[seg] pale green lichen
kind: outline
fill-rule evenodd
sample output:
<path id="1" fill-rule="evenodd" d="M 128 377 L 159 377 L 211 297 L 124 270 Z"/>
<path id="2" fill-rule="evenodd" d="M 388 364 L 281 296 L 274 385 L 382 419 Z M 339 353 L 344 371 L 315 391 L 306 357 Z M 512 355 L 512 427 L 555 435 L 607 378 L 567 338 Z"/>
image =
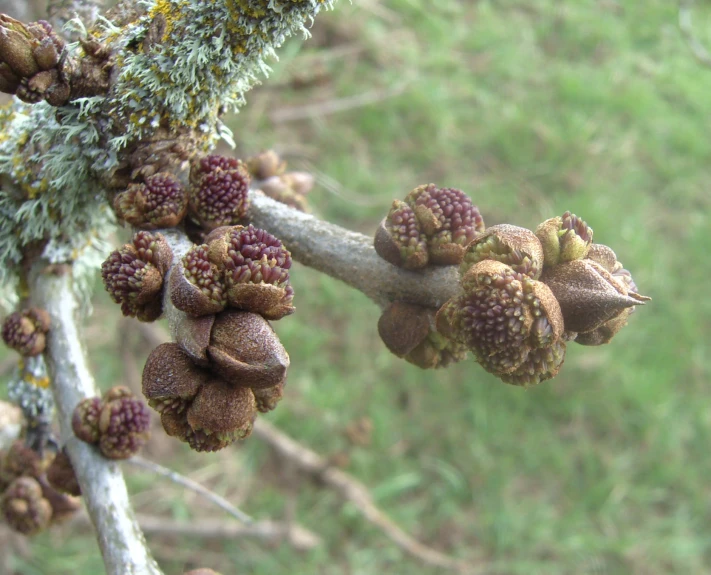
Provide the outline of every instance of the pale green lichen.
<path id="1" fill-rule="evenodd" d="M 43 102 L 30 106 L 16 101 L 0 112 L 0 286 L 12 287 L 14 272 L 31 245 L 46 244 L 44 256 L 55 263 L 76 261 L 79 254 L 91 252 L 112 228 L 113 217 L 106 198 L 105 177 L 124 164 L 131 149 L 155 134 L 157 129 L 190 130 L 198 148 L 206 151 L 220 138 L 230 140 L 230 132 L 219 119 L 219 113 L 244 103 L 244 94 L 269 70 L 266 61 L 288 36 L 299 32 L 308 35 L 306 27 L 321 10 L 332 7 L 334 0 L 161 0 L 144 2 L 145 14 L 122 27 L 101 18 L 93 31 L 98 40 L 115 52 L 116 81 L 107 95 L 76 100 L 57 109 Z M 70 57 L 81 57 L 84 51 L 78 43 L 67 46 Z M 72 31 L 84 32 L 80 21 L 71 21 Z"/>

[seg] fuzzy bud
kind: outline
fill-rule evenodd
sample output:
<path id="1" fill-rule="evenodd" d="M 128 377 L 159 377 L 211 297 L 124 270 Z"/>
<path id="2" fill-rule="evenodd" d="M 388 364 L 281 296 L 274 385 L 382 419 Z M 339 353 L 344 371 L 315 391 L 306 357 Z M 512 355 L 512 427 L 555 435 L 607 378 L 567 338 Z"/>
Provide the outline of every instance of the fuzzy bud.
<path id="1" fill-rule="evenodd" d="M 387 217 L 381 222 L 375 235 L 374 246 L 379 256 L 395 266 L 410 270 L 422 269 L 429 263 L 429 255 L 427 249 L 427 242 L 414 211 L 408 204 L 399 200 L 394 200 Z"/>
<path id="2" fill-rule="evenodd" d="M 33 535 L 45 529 L 50 523 L 52 516 L 52 508 L 49 501 L 43 497 L 42 488 L 37 480 L 27 475 L 14 480 L 5 491 L 2 497 L 2 510 L 5 520 L 12 529 L 25 535 Z"/>
<path id="3" fill-rule="evenodd" d="M 434 265 L 453 265 L 461 262 L 467 245 L 480 233 L 484 231 L 484 224 L 482 216 L 466 194 L 460 190 L 452 188 L 437 188 L 433 183 L 424 186 L 420 186 L 409 193 L 405 200 L 413 209 L 424 233 L 427 235 L 430 260 Z"/>
<path id="4" fill-rule="evenodd" d="M 99 425 L 99 419 L 102 407 L 102 403 L 101 399 L 97 397 L 83 399 L 75 408 L 72 417 L 72 428 L 76 436 L 83 441 L 92 444 L 98 443 L 100 438 Z"/>
<path id="5" fill-rule="evenodd" d="M 118 398 L 104 402 L 99 416 L 98 427 L 100 436 L 99 447 L 103 455 L 110 459 L 127 459 L 134 455 L 145 443 L 149 436 L 150 414 L 146 405 L 137 398 L 122 396 Z"/>
<path id="6" fill-rule="evenodd" d="M 532 350 L 550 346 L 559 340 L 563 332 L 563 318 L 559 305 L 550 289 L 544 284 L 517 273 L 501 261 L 484 260 L 471 267 L 462 279 L 463 295 L 454 298 L 446 303 L 437 313 L 437 327 L 442 334 L 465 345 L 474 353 L 477 360 L 486 370 L 498 376 L 514 372 L 524 363 Z"/>
<path id="7" fill-rule="evenodd" d="M 538 226 L 535 233 L 543 247 L 545 259 L 544 263 L 546 267 L 554 266 L 562 262 L 584 259 L 587 255 L 593 240 L 593 230 L 580 218 L 566 210 L 563 216 L 549 219 Z"/>
<path id="8" fill-rule="evenodd" d="M 286 164 L 274 150 L 268 150 L 256 155 L 249 157 L 245 162 L 247 169 L 254 178 L 258 180 L 265 180 L 271 177 L 283 174 L 286 168 Z"/>
<path id="9" fill-rule="evenodd" d="M 294 293 L 289 281 L 289 270 L 292 264 L 291 255 L 279 240 L 267 232 L 249 225 L 218 228 L 206 237 L 209 259 L 224 271 L 224 282 L 228 302 L 230 306 L 260 314 L 267 319 L 279 319 L 294 312 L 294 308 L 292 304 Z"/>
<path id="10" fill-rule="evenodd" d="M 136 227 L 149 230 L 166 227 L 174 227 L 181 221 L 187 212 L 188 204 L 187 193 L 179 180 L 169 172 L 162 172 L 146 178 L 145 183 L 133 183 L 124 191 L 115 196 L 113 204 L 118 218 Z"/>
<path id="11" fill-rule="evenodd" d="M 75 496 L 81 495 L 81 490 L 78 482 L 70 459 L 65 449 L 61 449 L 56 455 L 47 470 L 46 475 L 48 483 L 55 489 L 63 493 Z"/>
<path id="12" fill-rule="evenodd" d="M 207 350 L 214 371 L 234 387 L 268 388 L 278 385 L 285 380 L 290 361 L 287 353 L 268 321 L 258 314 L 238 311 L 225 311 L 217 316 L 212 331 L 210 345 Z"/>
<path id="13" fill-rule="evenodd" d="M 153 350 L 147 360 L 143 371 L 142 382 L 142 390 L 150 406 L 160 413 L 181 413 L 185 411 L 197 394 L 201 386 L 207 382 L 210 378 L 209 372 L 203 370 L 196 366 L 188 355 L 176 343 L 164 343 Z"/>
<path id="14" fill-rule="evenodd" d="M 262 413 L 266 413 L 271 411 L 276 408 L 276 407 L 283 397 L 284 392 L 285 382 L 283 381 L 275 386 L 267 388 L 252 388 L 257 410 Z"/>
<path id="15" fill-rule="evenodd" d="M 544 258 L 543 249 L 540 242 L 534 233 L 527 229 L 507 224 L 500 224 L 488 228 L 468 245 L 460 269 L 462 277 L 474 265 L 485 260 L 499 261 L 507 265 L 516 273 L 525 275 L 533 279 L 539 279 L 542 270 Z"/>
<path id="16" fill-rule="evenodd" d="M 190 211 L 192 216 L 203 228 L 210 230 L 223 226 L 235 224 L 246 217 L 249 205 L 248 195 L 250 183 L 250 174 L 240 161 L 220 156 L 209 156 L 201 160 L 196 170 L 191 171 L 191 181 L 195 183 L 191 186 L 190 201 Z"/>
<path id="17" fill-rule="evenodd" d="M 227 296 L 225 292 L 222 270 L 209 260 L 207 243 L 190 249 L 182 259 L 180 263 L 172 272 L 170 278 L 170 288 L 171 300 L 175 307 L 193 316 L 200 316 L 214 314 L 224 309 L 227 303 Z"/>
<path id="18" fill-rule="evenodd" d="M 120 304 L 122 312 L 125 316 L 136 317 L 142 321 L 154 321 L 162 314 L 162 299 L 163 277 L 170 265 L 172 253 L 165 239 L 159 234 L 152 234 L 148 232 L 138 232 L 133 239 L 133 244 L 124 245 L 121 249 L 112 252 L 102 265 L 102 280 L 113 301 Z"/>
<path id="19" fill-rule="evenodd" d="M 30 308 L 19 312 L 15 312 L 6 318 L 2 327 L 2 338 L 6 345 L 24 356 L 36 356 L 43 352 L 46 344 L 45 334 L 49 331 L 50 323 L 50 316 L 45 310 L 38 308 Z"/>

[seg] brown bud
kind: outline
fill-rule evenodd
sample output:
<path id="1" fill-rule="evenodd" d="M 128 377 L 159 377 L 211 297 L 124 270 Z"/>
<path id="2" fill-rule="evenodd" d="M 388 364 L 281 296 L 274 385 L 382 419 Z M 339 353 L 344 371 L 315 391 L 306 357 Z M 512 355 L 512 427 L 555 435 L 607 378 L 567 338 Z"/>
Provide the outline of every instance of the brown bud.
<path id="1" fill-rule="evenodd" d="M 148 401 L 149 405 L 161 413 L 183 412 L 197 394 L 201 386 L 211 379 L 209 373 L 196 366 L 185 352 L 176 343 L 165 343 L 154 349 L 149 356 L 144 367 L 142 379 L 142 391 Z"/>
<path id="2" fill-rule="evenodd" d="M 33 48 L 38 45 L 37 41 L 30 33 L 23 23 L 4 14 L 0 14 L 0 59 L 9 66 L 16 75 L 20 77 L 28 78 L 40 71 L 33 53 Z"/>
<path id="3" fill-rule="evenodd" d="M 266 413 L 275 409 L 277 405 L 283 397 L 285 382 L 282 382 L 277 385 L 269 388 L 252 388 L 256 403 L 257 410 L 262 413 Z"/>
<path id="4" fill-rule="evenodd" d="M 248 312 L 234 311 L 225 311 L 217 316 L 212 331 L 211 343 L 207 350 L 215 372 L 232 385 L 239 387 L 268 388 L 283 382 L 290 362 L 286 351 L 268 322 L 260 315 Z"/>
<path id="5" fill-rule="evenodd" d="M 632 292 L 628 293 L 622 282 L 617 280 L 599 264 L 591 260 L 575 260 L 561 263 L 546 270 L 541 279 L 552 291 L 559 303 L 562 311 L 566 330 L 581 333 L 593 331 L 609 321 L 619 316 L 634 306 L 643 304 L 651 299 Z"/>
<path id="6" fill-rule="evenodd" d="M 286 168 L 286 164 L 274 150 L 268 150 L 256 155 L 248 158 L 245 162 L 248 170 L 255 179 L 264 180 L 273 176 L 277 176 L 283 173 Z"/>
<path id="7" fill-rule="evenodd" d="M 473 266 L 482 261 L 487 260 L 499 261 L 507 265 L 516 273 L 526 275 L 534 280 L 539 278 L 543 265 L 543 249 L 536 235 L 528 229 L 507 224 L 502 224 L 489 227 L 484 232 L 479 234 L 467 247 L 460 269 L 462 277 Z"/>
<path id="8" fill-rule="evenodd" d="M 0 503 L 5 520 L 12 529 L 26 535 L 33 535 L 43 530 L 49 525 L 52 515 L 52 508 L 50 504 L 43 496 L 41 487 L 38 481 L 32 477 L 24 476 L 14 480 L 4 492 Z"/>
<path id="9" fill-rule="evenodd" d="M 427 336 L 430 330 L 432 318 L 431 311 L 427 308 L 395 300 L 382 314 L 378 322 L 378 332 L 386 346 L 395 356 L 404 357 L 419 345 Z"/>
<path id="10" fill-rule="evenodd" d="M 254 396 L 250 389 L 242 387 L 235 387 L 221 380 L 216 379 L 202 386 L 190 407 L 187 413 L 187 421 L 193 431 L 215 436 L 220 439 L 228 439 L 232 441 L 245 438 L 251 434 L 253 422 L 257 412 Z"/>
<path id="11" fill-rule="evenodd" d="M 74 469 L 65 448 L 57 453 L 57 454 L 48 468 L 46 474 L 47 480 L 52 487 L 61 492 L 76 496 L 81 495 L 81 490 L 75 474 Z"/>

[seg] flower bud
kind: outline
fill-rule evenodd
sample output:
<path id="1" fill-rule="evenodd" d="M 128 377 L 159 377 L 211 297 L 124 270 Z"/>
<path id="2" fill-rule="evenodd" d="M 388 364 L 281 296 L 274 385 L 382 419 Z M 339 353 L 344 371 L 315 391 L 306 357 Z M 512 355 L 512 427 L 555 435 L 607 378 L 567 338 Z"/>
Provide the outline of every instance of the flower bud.
<path id="1" fill-rule="evenodd" d="M 266 388 L 252 388 L 257 410 L 262 413 L 266 413 L 275 409 L 277 405 L 283 397 L 285 381 L 282 382 L 272 387 Z"/>
<path id="2" fill-rule="evenodd" d="M 24 476 L 16 479 L 10 484 L 3 494 L 1 503 L 4 519 L 12 529 L 25 535 L 33 535 L 45 529 L 49 524 L 52 517 L 52 508 L 49 502 L 43 497 L 42 488 L 36 479 L 28 476 Z"/>
<path id="3" fill-rule="evenodd" d="M 0 59 L 20 78 L 30 78 L 40 70 L 33 53 L 34 48 L 39 44 L 23 23 L 4 14 L 0 14 Z"/>
<path id="4" fill-rule="evenodd" d="M 426 240 L 414 211 L 407 203 L 398 200 L 394 200 L 388 216 L 381 222 L 375 235 L 374 246 L 379 256 L 395 266 L 410 270 L 420 269 L 426 266 L 429 260 Z"/>
<path id="5" fill-rule="evenodd" d="M 49 331 L 50 323 L 50 316 L 45 310 L 38 308 L 30 308 L 22 311 L 13 313 L 4 320 L 2 328 L 2 338 L 6 345 L 24 356 L 36 356 L 44 351 L 46 340 L 45 334 Z"/>
<path id="6" fill-rule="evenodd" d="M 548 347 L 560 339 L 563 332 L 563 317 L 557 301 L 547 286 L 524 275 L 519 274 L 502 262 L 491 260 L 484 260 L 471 267 L 462 279 L 463 294 L 448 301 L 437 313 L 437 328 L 440 333 L 465 345 L 473 352 L 478 362 L 488 371 L 500 377 L 515 372 L 527 359 L 532 350 Z"/>
<path id="7" fill-rule="evenodd" d="M 268 150 L 248 158 L 245 162 L 246 166 L 252 176 L 258 180 L 265 180 L 270 177 L 282 175 L 286 168 L 286 164 L 274 150 Z"/>
<path id="8" fill-rule="evenodd" d="M 148 232 L 138 232 L 133 239 L 133 244 L 124 245 L 121 249 L 112 252 L 102 265 L 102 278 L 106 288 L 114 302 L 121 304 L 122 313 L 126 316 L 136 317 L 142 321 L 153 321 L 162 315 L 162 299 L 163 277 L 170 265 L 172 253 L 165 239 L 159 234 L 152 234 Z"/>
<path id="9" fill-rule="evenodd" d="M 227 303 L 227 296 L 225 292 L 222 270 L 209 260 L 207 243 L 190 249 L 183 258 L 178 266 L 173 269 L 170 276 L 170 288 L 171 300 L 175 307 L 193 316 L 200 316 L 214 314 L 224 309 Z"/>
<path id="10" fill-rule="evenodd" d="M 547 220 L 538 226 L 535 233 L 543 246 L 544 256 L 544 263 L 546 267 L 554 266 L 562 262 L 584 259 L 587 255 L 593 240 L 593 230 L 580 218 L 566 210 L 562 217 L 557 217 Z"/>
<path id="11" fill-rule="evenodd" d="M 99 443 L 100 435 L 98 423 L 102 407 L 103 407 L 101 399 L 97 397 L 83 399 L 75 408 L 72 417 L 72 428 L 76 436 L 81 440 L 91 444 Z"/>
<path id="12" fill-rule="evenodd" d="M 235 308 L 257 313 L 268 319 L 279 319 L 294 312 L 294 308 L 292 304 L 294 293 L 289 281 L 289 270 L 292 264 L 291 255 L 279 240 L 267 232 L 249 225 L 218 228 L 206 237 L 208 248 L 208 258 L 223 270 L 228 304 Z"/>
<path id="13" fill-rule="evenodd" d="M 146 406 L 138 398 L 123 396 L 103 403 L 98 422 L 98 428 L 100 436 L 99 443 L 99 448 L 104 456 L 110 459 L 127 459 L 133 456 L 146 442 L 150 434 L 150 414 Z"/>
<path id="14" fill-rule="evenodd" d="M 81 490 L 78 482 L 70 459 L 65 448 L 58 452 L 49 466 L 46 473 L 48 483 L 55 489 L 59 491 L 70 495 L 77 496 L 81 495 Z"/>
<path id="15" fill-rule="evenodd" d="M 527 229 L 507 224 L 502 224 L 489 227 L 485 232 L 481 233 L 468 245 L 459 271 L 462 276 L 474 265 L 485 260 L 499 261 L 507 265 L 516 273 L 525 275 L 533 279 L 539 279 L 543 266 L 543 249 L 540 242 L 534 233 Z"/>
<path id="16" fill-rule="evenodd" d="M 248 195 L 250 182 L 250 176 L 244 165 L 238 160 L 221 156 L 207 156 L 191 172 L 190 211 L 192 216 L 203 228 L 210 230 L 223 226 L 235 224 L 246 217 L 249 205 Z"/>
<path id="17" fill-rule="evenodd" d="M 187 193 L 178 179 L 170 173 L 162 172 L 146 178 L 145 183 L 135 183 L 129 184 L 128 188 L 115 196 L 113 204 L 118 218 L 136 227 L 148 230 L 166 227 L 174 227 L 181 221 L 187 212 L 188 204 Z"/>
<path id="18" fill-rule="evenodd" d="M 144 367 L 142 378 L 142 391 L 147 400 L 149 405 L 160 413 L 180 413 L 185 411 L 197 394 L 201 386 L 211 379 L 209 373 L 195 365 L 188 355 L 176 343 L 165 343 L 160 345 L 151 352 Z"/>
<path id="19" fill-rule="evenodd" d="M 413 209 L 427 240 L 430 262 L 436 265 L 455 265 L 461 262 L 467 245 L 480 233 L 484 231 L 484 224 L 482 216 L 466 194 L 460 190 L 452 188 L 438 188 L 432 184 L 417 187 L 404 199 Z"/>

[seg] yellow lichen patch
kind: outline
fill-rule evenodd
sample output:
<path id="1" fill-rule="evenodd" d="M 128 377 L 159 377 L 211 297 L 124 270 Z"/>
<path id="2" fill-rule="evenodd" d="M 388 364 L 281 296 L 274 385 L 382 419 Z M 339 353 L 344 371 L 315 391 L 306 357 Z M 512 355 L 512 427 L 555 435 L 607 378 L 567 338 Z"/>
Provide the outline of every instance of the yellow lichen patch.
<path id="1" fill-rule="evenodd" d="M 164 43 L 173 29 L 181 27 L 176 25 L 183 15 L 182 12 L 187 3 L 185 2 L 177 2 L 174 0 L 158 0 L 149 13 L 150 18 L 154 18 L 159 14 L 163 15 L 165 19 L 165 29 L 161 39 Z"/>
<path id="2" fill-rule="evenodd" d="M 23 380 L 27 383 L 33 386 L 44 389 L 48 388 L 50 384 L 50 380 L 48 376 L 40 377 L 36 377 L 30 374 L 24 374 Z"/>

